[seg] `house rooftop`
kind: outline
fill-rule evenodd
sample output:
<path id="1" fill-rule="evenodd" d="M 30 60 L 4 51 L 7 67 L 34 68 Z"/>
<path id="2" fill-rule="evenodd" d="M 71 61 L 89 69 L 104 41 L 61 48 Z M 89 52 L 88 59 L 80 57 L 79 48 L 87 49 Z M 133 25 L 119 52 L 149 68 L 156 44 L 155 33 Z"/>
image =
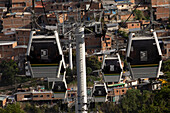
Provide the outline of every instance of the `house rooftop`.
<path id="1" fill-rule="evenodd" d="M 0 96 L 0 101 L 4 101 L 2 100 L 6 99 L 6 96 Z"/>
<path id="2" fill-rule="evenodd" d="M 17 43 L 17 41 L 0 41 L 0 46 L 7 45 L 11 45 L 15 43 Z"/>

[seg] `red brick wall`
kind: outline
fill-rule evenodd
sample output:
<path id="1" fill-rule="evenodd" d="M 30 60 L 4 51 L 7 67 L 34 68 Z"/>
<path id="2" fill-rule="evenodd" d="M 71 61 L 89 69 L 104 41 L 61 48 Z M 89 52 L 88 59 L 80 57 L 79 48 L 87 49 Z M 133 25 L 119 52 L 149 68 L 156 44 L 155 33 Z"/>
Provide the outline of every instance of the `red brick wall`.
<path id="1" fill-rule="evenodd" d="M 14 57 L 14 49 L 13 49 L 16 45 L 17 47 L 17 43 L 16 43 L 12 45 L 6 45 L 0 46 L 0 56 L 3 58 L 0 58 L 0 60 L 7 60 L 15 58 Z"/>
<path id="2" fill-rule="evenodd" d="M 160 5 L 169 4 L 169 0 L 152 0 L 152 5 Z"/>
<path id="3" fill-rule="evenodd" d="M 126 15 L 121 15 L 119 19 L 125 21 L 130 15 L 130 14 Z M 129 20 L 133 20 L 135 16 L 133 15 L 132 14 L 130 18 L 129 19 Z"/>
<path id="4" fill-rule="evenodd" d="M 21 8 L 11 8 L 11 10 L 13 13 L 16 12 L 24 12 L 24 7 L 19 7 Z"/>
<path id="5" fill-rule="evenodd" d="M 14 41 L 15 39 L 15 35 L 16 34 L 6 35 L 2 33 L 0 33 L 0 41 Z"/>
<path id="6" fill-rule="evenodd" d="M 156 10 L 155 14 L 156 16 L 156 20 L 160 19 L 161 18 L 169 18 L 169 13 L 170 15 L 169 8 L 161 7 L 157 7 Z"/>
<path id="7" fill-rule="evenodd" d="M 97 52 L 99 52 L 101 49 L 101 38 L 99 37 L 95 37 L 95 35 L 86 35 L 85 38 L 85 43 L 87 50 L 86 52 L 89 54 L 90 54 L 96 51 Z"/>
<path id="8" fill-rule="evenodd" d="M 38 100 L 51 100 L 52 98 L 52 93 L 42 93 L 44 94 L 40 93 L 33 93 L 33 98 L 31 99 L 35 101 Z M 34 97 L 36 95 L 39 97 Z M 48 94 L 49 96 L 50 97 L 47 96 Z M 44 97 L 41 97 L 42 96 Z"/>
<path id="9" fill-rule="evenodd" d="M 22 18 L 23 17 L 14 17 L 4 18 L 3 21 L 3 25 L 4 29 L 11 28 L 16 28 L 23 27 L 29 24 L 30 24 L 31 20 L 31 15 L 27 15 Z"/>
<path id="10" fill-rule="evenodd" d="M 140 26 L 141 28 L 140 23 L 127 23 L 127 28 L 129 29 L 140 28 Z"/>
<path id="11" fill-rule="evenodd" d="M 32 0 L 12 0 L 12 3 L 23 2 L 25 2 L 27 7 L 32 6 Z"/>
<path id="12" fill-rule="evenodd" d="M 127 88 L 118 88 L 114 89 L 114 94 L 115 96 L 122 95 L 126 94 L 127 90 Z"/>
<path id="13" fill-rule="evenodd" d="M 20 45 L 28 45 L 29 40 L 30 32 L 29 30 L 16 30 L 16 40 L 19 46 Z"/>

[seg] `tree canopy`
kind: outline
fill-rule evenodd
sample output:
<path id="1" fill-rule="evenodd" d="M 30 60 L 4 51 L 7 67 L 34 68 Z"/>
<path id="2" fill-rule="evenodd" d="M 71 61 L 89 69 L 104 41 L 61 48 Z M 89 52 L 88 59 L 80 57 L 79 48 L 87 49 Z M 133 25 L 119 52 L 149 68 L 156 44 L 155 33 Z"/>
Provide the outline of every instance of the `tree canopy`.
<path id="1" fill-rule="evenodd" d="M 0 72 L 2 73 L 2 82 L 5 84 L 11 85 L 15 83 L 15 76 L 18 72 L 18 68 L 16 62 L 12 60 L 8 61 L 2 61 L 1 65 L 0 63 L 0 70 L 1 68 Z"/>

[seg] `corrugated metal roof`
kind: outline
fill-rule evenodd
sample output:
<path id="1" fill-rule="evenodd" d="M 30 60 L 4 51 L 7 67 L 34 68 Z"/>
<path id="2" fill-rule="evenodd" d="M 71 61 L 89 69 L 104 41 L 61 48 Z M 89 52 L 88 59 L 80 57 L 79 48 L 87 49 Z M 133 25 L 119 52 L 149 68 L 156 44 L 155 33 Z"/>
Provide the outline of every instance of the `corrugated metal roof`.
<path id="1" fill-rule="evenodd" d="M 19 45 L 17 46 L 13 49 L 21 48 L 25 48 L 26 50 L 27 46 L 25 45 Z"/>
<path id="2" fill-rule="evenodd" d="M 6 99 L 6 96 L 0 96 L 0 101 L 4 101 L 2 100 Z"/>
<path id="3" fill-rule="evenodd" d="M 17 43 L 17 41 L 0 41 L 0 46 L 5 45 L 11 45 L 15 43 Z"/>
<path id="4" fill-rule="evenodd" d="M 129 32 L 134 32 L 142 30 L 139 28 L 133 28 L 135 29 L 129 29 Z"/>

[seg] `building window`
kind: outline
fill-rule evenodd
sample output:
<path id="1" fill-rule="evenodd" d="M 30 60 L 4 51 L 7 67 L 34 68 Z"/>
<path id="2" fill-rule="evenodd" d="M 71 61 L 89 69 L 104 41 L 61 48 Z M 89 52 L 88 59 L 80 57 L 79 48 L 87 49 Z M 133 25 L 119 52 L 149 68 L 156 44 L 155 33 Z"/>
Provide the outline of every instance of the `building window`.
<path id="1" fill-rule="evenodd" d="M 53 6 L 51 6 L 51 9 L 53 9 Z"/>
<path id="2" fill-rule="evenodd" d="M 38 95 L 34 95 L 33 97 L 38 97 Z"/>
<path id="3" fill-rule="evenodd" d="M 124 90 L 121 91 L 124 92 Z"/>
<path id="4" fill-rule="evenodd" d="M 124 7 L 124 5 L 121 6 Z"/>
<path id="5" fill-rule="evenodd" d="M 134 26 L 134 24 L 131 25 Z"/>
<path id="6" fill-rule="evenodd" d="M 47 95 L 47 97 L 50 97 L 50 95 Z"/>
<path id="7" fill-rule="evenodd" d="M 43 95 L 40 95 L 40 97 L 43 97 Z"/>
<path id="8" fill-rule="evenodd" d="M 136 25 L 139 26 L 139 24 Z"/>
<path id="9" fill-rule="evenodd" d="M 118 90 L 117 91 L 118 93 Z"/>
<path id="10" fill-rule="evenodd" d="M 24 95 L 24 98 L 31 98 L 31 95 Z"/>

